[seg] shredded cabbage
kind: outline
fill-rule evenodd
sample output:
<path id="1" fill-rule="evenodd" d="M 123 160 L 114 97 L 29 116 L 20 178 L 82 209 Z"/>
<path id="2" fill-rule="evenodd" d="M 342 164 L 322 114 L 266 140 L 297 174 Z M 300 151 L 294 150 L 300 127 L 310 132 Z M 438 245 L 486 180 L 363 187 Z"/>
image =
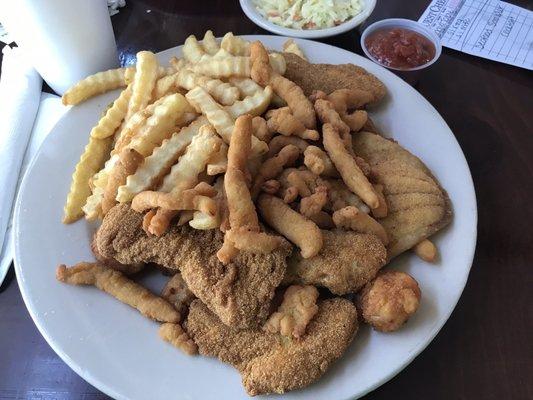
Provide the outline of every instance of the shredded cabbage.
<path id="1" fill-rule="evenodd" d="M 363 9 L 363 0 L 253 0 L 257 10 L 264 18 L 271 22 L 284 27 L 295 29 L 322 29 L 336 26 L 359 14 Z"/>

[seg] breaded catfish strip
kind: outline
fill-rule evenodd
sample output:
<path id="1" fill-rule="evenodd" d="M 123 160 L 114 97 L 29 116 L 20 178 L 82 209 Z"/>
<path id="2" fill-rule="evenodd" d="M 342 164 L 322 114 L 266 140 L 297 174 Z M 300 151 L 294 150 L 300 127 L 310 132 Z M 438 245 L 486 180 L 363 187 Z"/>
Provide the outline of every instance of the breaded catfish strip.
<path id="1" fill-rule="evenodd" d="M 243 384 L 247 392 L 251 396 L 270 393 L 283 393 L 287 391 L 302 388 L 312 383 L 322 376 L 333 362 L 341 356 L 351 342 L 358 329 L 356 307 L 349 301 L 338 297 L 319 302 L 318 312 L 309 324 L 305 335 L 299 340 L 282 339 L 281 335 L 265 332 L 259 329 L 238 331 L 221 323 L 218 319 L 204 304 L 197 300 L 192 303 L 187 322 L 187 330 L 198 346 L 200 354 L 217 357 L 222 361 L 233 365 L 241 373 Z"/>
<path id="2" fill-rule="evenodd" d="M 180 314 L 172 305 L 165 300 L 153 294 L 149 290 L 125 277 L 121 272 L 107 268 L 98 263 L 91 263 L 83 262 L 69 268 L 64 265 L 60 265 L 57 269 L 56 274 L 56 278 L 62 282 L 74 285 L 92 285 L 108 293 L 122 302 L 135 308 L 144 315 L 157 321 L 177 323 L 180 319 Z"/>
<path id="3" fill-rule="evenodd" d="M 375 235 L 336 230 L 330 231 L 322 231 L 324 242 L 323 246 L 318 255 L 309 259 L 305 259 L 295 252 L 289 260 L 287 274 L 284 283 L 313 285 L 326 287 L 333 293 L 339 295 L 356 292 L 360 289 L 375 276 L 381 267 L 385 264 L 387 255 L 386 250 L 379 238 Z"/>
<path id="4" fill-rule="evenodd" d="M 310 63 L 293 54 L 287 53 L 283 53 L 286 63 L 286 71 L 284 76 L 295 83 L 302 88 L 306 96 L 310 96 L 314 90 L 320 90 L 328 94 L 338 89 L 356 89 L 368 91 L 372 94 L 372 103 L 378 103 L 386 94 L 386 87 L 380 80 L 361 67 L 351 64 L 342 64 L 338 65 L 324 64 L 316 64 Z"/>
<path id="5" fill-rule="evenodd" d="M 411 248 L 444 227 L 451 221 L 452 215 L 451 205 L 448 196 L 422 161 L 394 142 L 375 134 L 367 132 L 361 132 L 354 136 L 354 151 L 367 160 L 371 167 L 373 180 L 382 185 L 383 191 L 388 207 L 388 215 L 378 221 L 385 229 L 389 235 L 388 258 L 390 259 Z"/>
<path id="6" fill-rule="evenodd" d="M 147 263 L 155 263 L 167 268 L 176 270 L 179 268 L 188 288 L 227 324 L 242 329 L 257 326 L 266 320 L 274 293 L 285 275 L 286 261 L 293 247 L 284 239 L 281 246 L 269 254 L 256 254 L 242 250 L 226 267 L 217 260 L 216 253 L 223 243 L 223 234 L 219 229 L 203 230 L 194 229 L 187 225 L 179 226 L 173 224 L 161 237 L 149 236 L 142 230 L 143 215 L 134 211 L 126 204 L 120 204 L 111 209 L 104 219 L 96 235 L 96 245 L 100 254 L 126 264 L 142 262 Z"/>

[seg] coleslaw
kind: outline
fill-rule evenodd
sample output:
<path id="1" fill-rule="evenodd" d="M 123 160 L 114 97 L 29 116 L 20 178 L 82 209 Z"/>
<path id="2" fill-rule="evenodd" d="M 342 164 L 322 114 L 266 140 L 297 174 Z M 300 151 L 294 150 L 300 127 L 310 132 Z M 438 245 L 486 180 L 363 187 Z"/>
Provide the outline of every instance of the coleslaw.
<path id="1" fill-rule="evenodd" d="M 352 18 L 362 12 L 364 4 L 362 0 L 252 0 L 257 10 L 264 18 L 273 23 L 287 28 L 298 29 L 322 29 L 336 26 Z"/>

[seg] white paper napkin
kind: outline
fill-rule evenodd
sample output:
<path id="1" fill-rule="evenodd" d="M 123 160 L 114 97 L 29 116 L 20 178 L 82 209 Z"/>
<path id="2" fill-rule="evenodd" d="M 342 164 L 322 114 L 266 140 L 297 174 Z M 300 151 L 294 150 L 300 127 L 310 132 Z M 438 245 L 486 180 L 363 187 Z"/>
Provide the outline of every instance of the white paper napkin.
<path id="1" fill-rule="evenodd" d="M 13 242 L 11 232 L 11 221 L 16 192 L 24 171 L 49 131 L 67 109 L 62 105 L 59 97 L 54 95 L 41 93 L 42 80 L 33 68 L 29 66 L 19 49 L 10 49 L 5 46 L 0 81 L 0 134 L 0 189 L 0 223 L 0 284 L 13 258 Z"/>

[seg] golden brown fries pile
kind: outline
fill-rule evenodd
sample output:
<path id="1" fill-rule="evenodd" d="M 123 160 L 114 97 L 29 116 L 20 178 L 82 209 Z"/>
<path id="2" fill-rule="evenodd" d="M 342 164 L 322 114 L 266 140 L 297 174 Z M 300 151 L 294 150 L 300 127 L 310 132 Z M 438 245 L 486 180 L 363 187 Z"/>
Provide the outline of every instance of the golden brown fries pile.
<path id="1" fill-rule="evenodd" d="M 267 51 L 260 42 L 250 43 L 228 32 L 219 43 L 209 30 L 200 43 L 193 35 L 184 42 L 182 59 L 173 58 L 169 67 L 160 66 L 154 53 L 143 51 L 138 53 L 136 66 L 96 74 L 76 84 L 63 97 L 64 104 L 76 104 L 96 94 L 120 87 L 125 88 L 90 133 L 90 140 L 76 168 L 65 208 L 64 222 L 69 223 L 84 215 L 88 219 L 102 218 L 116 203 L 131 202 L 134 210 L 145 213 L 143 226 L 148 234 L 163 235 L 173 219 L 196 229 L 221 229 L 225 234 L 224 245 L 217 255 L 225 265 L 240 251 L 270 252 L 280 244 L 280 238 L 262 230 L 258 214 L 268 226 L 297 245 L 306 259 L 320 252 L 323 243 L 321 229 L 338 228 L 376 234 L 386 244 L 388 240 L 386 232 L 376 219 L 387 216 L 387 205 L 378 185 L 373 184 L 369 165 L 352 150 L 352 137 L 367 124 L 368 116 L 364 108 L 372 99 L 371 94 L 363 90 L 341 89 L 329 94 L 317 91 L 308 99 L 296 84 L 284 77 L 285 61 L 281 54 Z M 292 40 L 285 45 L 289 52 L 302 52 Z"/>
<path id="2" fill-rule="evenodd" d="M 319 253 L 324 243 L 323 230 L 340 229 L 374 234 L 386 245 L 389 239 L 379 219 L 387 216 L 388 208 L 380 185 L 375 184 L 369 164 L 354 152 L 351 139 L 360 131 L 374 127 L 364 109 L 373 99 L 372 94 L 363 90 L 340 89 L 328 94 L 318 91 L 307 97 L 299 86 L 284 76 L 285 60 L 282 54 L 267 51 L 260 41 L 251 43 L 228 32 L 219 42 L 209 30 L 201 41 L 190 35 L 183 47 L 183 59 L 172 58 L 168 67 L 160 65 L 156 56 L 148 51 L 138 52 L 136 66 L 98 73 L 83 80 L 67 91 L 63 97 L 64 104 L 75 105 L 95 95 L 118 88 L 124 88 L 91 131 L 88 143 L 75 170 L 64 210 L 64 223 L 70 223 L 84 216 L 89 220 L 100 219 L 116 204 L 130 202 L 132 209 L 144 214 L 143 228 L 148 235 L 163 236 L 172 221 L 179 225 L 188 224 L 195 229 L 220 229 L 224 234 L 224 243 L 216 255 L 223 264 L 228 264 L 241 251 L 268 253 L 280 246 L 283 236 L 298 247 L 303 258 L 311 258 Z M 63 265 L 58 271 L 58 279 L 72 284 L 92 284 L 137 308 L 144 314 L 162 322 L 161 337 L 190 354 L 196 352 L 196 346 L 179 325 L 179 309 L 189 304 L 193 296 L 181 290 L 180 280 L 172 282 L 161 299 L 116 271 L 107 270 L 99 264 L 84 263 L 67 270 Z M 294 289 L 286 294 L 284 304 L 265 326 L 266 330 L 299 337 L 317 310 L 315 303 L 318 293 L 311 287 Z M 428 240 L 417 247 L 417 253 L 429 260 L 435 259 L 436 250 Z M 304 57 L 295 42 L 289 41 L 284 49 Z"/>

